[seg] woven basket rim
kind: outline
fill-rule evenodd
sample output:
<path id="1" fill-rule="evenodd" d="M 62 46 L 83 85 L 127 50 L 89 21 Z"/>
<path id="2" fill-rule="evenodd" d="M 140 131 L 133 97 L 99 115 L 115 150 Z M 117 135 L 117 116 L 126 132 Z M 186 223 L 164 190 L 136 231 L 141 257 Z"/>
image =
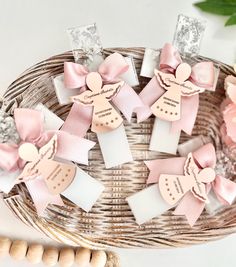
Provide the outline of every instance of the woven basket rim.
<path id="1" fill-rule="evenodd" d="M 127 240 L 122 240 L 122 242 L 111 242 L 107 240 L 107 236 L 101 236 L 93 240 L 93 237 L 90 238 L 86 235 L 80 233 L 76 234 L 68 231 L 57 225 L 50 224 L 47 219 L 36 219 L 31 201 L 22 201 L 22 196 L 26 197 L 26 193 L 23 187 L 19 186 L 11 195 L 5 195 L 4 198 L 7 205 L 12 210 L 14 214 L 27 224 L 30 225 L 54 239 L 58 241 L 72 245 L 80 245 L 94 249 L 109 248 L 114 246 L 119 247 L 176 247 L 199 243 L 220 238 L 236 231 L 236 220 L 231 219 L 229 214 L 234 208 L 236 211 L 236 206 L 225 210 L 222 214 L 226 215 L 230 218 L 228 223 L 224 225 L 220 229 L 212 228 L 207 225 L 200 231 L 195 230 L 195 236 L 193 236 L 194 230 L 190 232 L 186 226 L 178 217 L 174 222 L 172 217 L 168 214 L 162 218 L 160 225 L 165 225 L 165 220 L 169 220 L 170 226 L 176 227 L 176 234 L 156 237 L 156 232 L 152 237 L 151 231 L 145 230 L 145 240 L 141 240 L 142 230 L 146 227 L 140 229 L 139 237 L 130 237 L 127 234 Z M 48 73 L 60 73 L 64 61 L 67 60 L 73 61 L 72 51 L 68 51 L 51 57 L 36 64 L 29 68 L 12 83 L 10 85 L 4 96 L 3 108 L 9 113 L 16 107 L 21 105 L 25 91 L 33 84 L 38 82 L 37 78 L 47 76 Z M 140 69 L 140 64 L 144 51 L 145 47 L 138 47 L 122 48 L 117 47 L 104 49 L 105 55 L 115 52 L 119 52 L 124 55 L 130 56 L 134 56 L 138 70 Z M 235 75 L 233 68 L 227 64 L 201 56 L 198 56 L 193 58 L 197 61 L 208 60 L 212 61 L 215 65 L 219 66 L 223 75 Z M 55 109 L 58 114 L 66 113 L 70 107 L 62 108 L 60 112 L 58 108 L 52 105 L 52 109 Z M 180 232 L 177 224 L 183 227 Z"/>

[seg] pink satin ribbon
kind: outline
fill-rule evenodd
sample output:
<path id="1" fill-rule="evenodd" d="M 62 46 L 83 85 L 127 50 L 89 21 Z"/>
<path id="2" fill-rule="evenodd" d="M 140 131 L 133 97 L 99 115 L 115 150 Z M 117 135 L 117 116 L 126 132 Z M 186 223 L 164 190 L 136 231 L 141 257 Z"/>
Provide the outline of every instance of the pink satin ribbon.
<path id="1" fill-rule="evenodd" d="M 181 130 L 185 131 L 187 134 L 191 135 L 197 115 L 199 103 L 199 94 L 189 97 L 181 97 L 181 119 L 175 122 L 172 122 L 172 131 L 175 132 Z M 145 105 L 145 107 L 136 109 L 138 120 L 140 122 L 146 120 L 152 113 L 150 108 L 165 91 L 160 85 L 155 75 L 150 81 L 144 88 L 139 95 L 142 101 Z M 189 80 L 198 86 L 208 89 L 212 88 L 214 83 L 214 66 L 212 62 L 201 62 L 192 66 L 192 72 Z M 174 74 L 177 67 L 182 61 L 181 57 L 178 51 L 170 44 L 165 44 L 161 52 L 160 58 L 160 62 L 159 67 L 162 72 L 170 73 Z"/>
<path id="2" fill-rule="evenodd" d="M 186 159 L 185 157 L 180 157 L 176 158 L 162 159 L 147 161 L 145 163 L 150 171 L 150 173 L 147 182 L 148 184 L 153 183 L 158 183 L 161 174 L 172 174 L 183 175 L 184 166 Z M 198 199 L 189 191 L 182 199 L 179 203 L 174 212 L 175 215 L 185 215 L 187 219 L 190 226 L 193 226 L 203 211 L 205 206 L 205 202 L 203 202 Z M 236 196 L 236 183 L 233 182 L 217 174 L 215 178 L 211 184 L 207 184 L 206 187 L 207 193 L 212 188 L 218 199 L 223 205 L 230 205 L 234 200 Z M 193 155 L 200 168 L 204 168 L 209 167 L 214 168 L 216 164 L 216 157 L 215 150 L 213 145 L 209 143 L 203 146 L 194 152 L 193 151 Z"/>
<path id="3" fill-rule="evenodd" d="M 24 160 L 21 160 L 18 154 L 18 149 L 20 145 L 26 142 L 32 143 L 38 147 L 42 147 L 44 145 L 51 139 L 54 134 L 56 134 L 58 138 L 58 147 L 56 156 L 70 161 L 74 161 L 78 163 L 87 164 L 88 162 L 88 151 L 96 144 L 93 142 L 70 134 L 62 131 L 44 131 L 44 119 L 43 114 L 39 111 L 28 109 L 19 108 L 14 110 L 15 125 L 21 140 L 20 144 L 0 144 L 0 168 L 11 173 L 17 170 L 22 170 L 25 164 Z M 37 181 L 30 181 L 26 182 L 26 186 L 30 189 L 30 193 L 35 204 L 38 214 L 41 215 L 44 210 L 49 203 L 61 205 L 63 203 L 60 196 L 52 196 L 46 188 L 45 182 L 41 179 L 36 178 Z M 45 191 L 40 191 L 42 187 Z"/>
<path id="4" fill-rule="evenodd" d="M 92 115 L 93 107 L 84 106 L 83 104 L 74 103 L 70 112 L 62 128 L 63 130 L 80 136 L 84 136 L 89 128 L 91 124 L 92 120 Z M 102 77 L 104 83 L 113 83 L 117 82 L 120 75 L 125 73 L 128 70 L 129 66 L 122 55 L 118 53 L 113 53 L 104 60 L 98 68 L 97 70 Z M 132 87 L 125 83 L 122 87 L 118 94 L 112 99 L 113 104 L 123 113 L 125 117 L 130 123 L 132 114 L 138 108 L 145 107 L 141 100 Z M 84 66 L 76 63 L 70 62 L 64 62 L 64 77 L 65 87 L 68 89 L 81 88 L 81 92 L 85 90 L 86 80 L 89 70 Z"/>

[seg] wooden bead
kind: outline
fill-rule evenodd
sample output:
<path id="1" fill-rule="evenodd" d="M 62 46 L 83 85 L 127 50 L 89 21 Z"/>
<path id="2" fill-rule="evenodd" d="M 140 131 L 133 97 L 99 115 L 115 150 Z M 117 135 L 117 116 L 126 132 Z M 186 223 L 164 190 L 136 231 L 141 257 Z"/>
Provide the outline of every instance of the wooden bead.
<path id="1" fill-rule="evenodd" d="M 78 250 L 77 248 L 75 259 L 75 263 L 78 264 L 79 267 L 87 267 L 90 262 L 91 254 L 91 250 L 86 248 L 79 248 Z"/>
<path id="2" fill-rule="evenodd" d="M 27 249 L 28 247 L 27 242 L 19 240 L 15 240 L 17 241 L 13 241 L 10 249 L 10 256 L 15 260 L 19 261 L 24 259 L 26 255 Z"/>
<path id="3" fill-rule="evenodd" d="M 12 243 L 10 239 L 5 237 L 0 237 L 0 257 L 4 257 L 8 255 L 10 248 Z"/>
<path id="4" fill-rule="evenodd" d="M 28 249 L 26 258 L 27 258 L 28 261 L 32 264 L 37 264 L 41 262 L 42 260 L 42 258 L 44 250 L 43 246 L 39 244 L 31 244 Z"/>
<path id="5" fill-rule="evenodd" d="M 107 257 L 105 252 L 103 251 L 93 251 L 92 253 L 92 257 L 90 262 L 91 266 L 92 267 L 104 267 L 106 265 Z"/>
<path id="6" fill-rule="evenodd" d="M 54 248 L 48 248 L 44 251 L 42 259 L 43 263 L 47 266 L 52 266 L 56 265 L 58 260 L 59 254 L 59 253 L 58 249 Z"/>
<path id="7" fill-rule="evenodd" d="M 64 267 L 71 267 L 73 265 L 75 257 L 75 253 L 73 249 L 69 248 L 63 248 L 62 250 L 61 248 L 59 259 L 59 266 Z"/>

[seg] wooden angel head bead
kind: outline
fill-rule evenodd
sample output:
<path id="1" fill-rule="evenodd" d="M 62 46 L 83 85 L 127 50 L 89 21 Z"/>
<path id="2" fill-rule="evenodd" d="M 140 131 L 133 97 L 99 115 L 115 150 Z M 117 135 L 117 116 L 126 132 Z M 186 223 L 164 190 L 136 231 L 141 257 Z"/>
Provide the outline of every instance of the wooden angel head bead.
<path id="1" fill-rule="evenodd" d="M 87 90 L 80 94 L 71 98 L 75 102 L 81 103 L 87 106 L 93 106 L 93 112 L 92 125 L 91 130 L 97 133 L 106 132 L 119 127 L 123 121 L 123 120 L 120 114 L 109 102 L 111 99 L 117 95 L 121 87 L 123 86 L 124 82 L 122 81 L 112 84 L 103 85 L 102 76 L 97 72 L 91 72 L 86 76 L 86 81 L 87 87 L 91 90 Z"/>
<path id="2" fill-rule="evenodd" d="M 157 78 L 160 84 L 166 91 L 151 107 L 152 113 L 157 117 L 169 121 L 176 121 L 180 119 L 181 115 L 181 96 L 185 97 L 189 97 L 202 92 L 206 89 L 198 86 L 197 86 L 188 80 L 191 74 L 191 66 L 186 63 L 181 63 L 177 68 L 175 74 L 165 73 L 156 69 L 154 71 Z"/>

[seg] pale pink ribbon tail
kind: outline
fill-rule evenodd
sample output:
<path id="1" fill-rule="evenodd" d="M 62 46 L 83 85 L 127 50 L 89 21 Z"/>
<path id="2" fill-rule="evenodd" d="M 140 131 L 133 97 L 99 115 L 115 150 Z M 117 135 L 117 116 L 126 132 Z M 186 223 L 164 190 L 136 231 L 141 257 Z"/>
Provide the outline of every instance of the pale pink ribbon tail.
<path id="1" fill-rule="evenodd" d="M 203 211 L 205 207 L 205 203 L 195 198 L 191 192 L 188 192 L 179 203 L 174 212 L 173 213 L 173 214 L 178 215 L 184 215 L 187 219 L 188 222 L 191 227 L 195 224 L 197 220 Z"/>
<path id="2" fill-rule="evenodd" d="M 37 177 L 36 179 L 28 181 L 25 183 L 28 190 L 31 196 L 36 208 L 37 214 L 40 216 L 42 216 L 45 210 L 49 204 L 60 205 L 58 206 L 63 206 L 64 204 L 60 195 L 53 195 L 49 192 L 45 182 L 44 181 L 41 177 Z"/>
<path id="3" fill-rule="evenodd" d="M 125 83 L 122 87 L 118 94 L 111 100 L 124 115 L 128 122 L 131 122 L 132 113 L 135 112 L 136 112 L 137 109 L 141 109 L 145 106 L 144 105 L 140 98 L 134 90 L 134 89 L 127 84 Z"/>
<path id="4" fill-rule="evenodd" d="M 87 106 L 82 105 L 84 104 L 74 103 L 61 129 L 62 130 L 78 136 L 80 137 L 84 137 L 89 129 L 92 122 L 93 107 Z"/>
<path id="5" fill-rule="evenodd" d="M 174 157 L 176 158 L 162 159 L 147 161 L 145 161 L 146 166 L 147 166 L 150 171 L 147 181 L 147 184 L 159 183 L 159 178 L 161 174 L 179 174 L 179 175 L 183 174 L 183 170 L 186 159 L 185 157 Z"/>
<path id="6" fill-rule="evenodd" d="M 72 135 L 68 133 L 59 131 L 57 134 L 58 138 L 58 149 L 56 155 L 57 156 L 64 159 L 82 164 L 88 165 L 88 154 L 90 150 L 94 147 L 96 143 L 92 141 L 82 138 L 79 137 L 75 135 Z"/>
<path id="7" fill-rule="evenodd" d="M 140 93 L 139 96 L 141 100 L 144 104 L 144 106 L 136 109 L 137 116 L 138 122 L 141 122 L 145 120 L 151 116 L 152 114 L 152 112 L 150 108 L 155 102 L 165 91 L 160 85 L 157 80 L 156 76 L 154 76 L 150 81 L 144 88 Z"/>
<path id="8" fill-rule="evenodd" d="M 189 135 L 191 135 L 194 127 L 197 116 L 199 105 L 199 96 L 198 94 L 190 97 L 182 97 L 181 100 L 181 116 L 180 120 L 172 122 L 171 127 L 171 132 L 177 132 L 182 130 Z"/>

